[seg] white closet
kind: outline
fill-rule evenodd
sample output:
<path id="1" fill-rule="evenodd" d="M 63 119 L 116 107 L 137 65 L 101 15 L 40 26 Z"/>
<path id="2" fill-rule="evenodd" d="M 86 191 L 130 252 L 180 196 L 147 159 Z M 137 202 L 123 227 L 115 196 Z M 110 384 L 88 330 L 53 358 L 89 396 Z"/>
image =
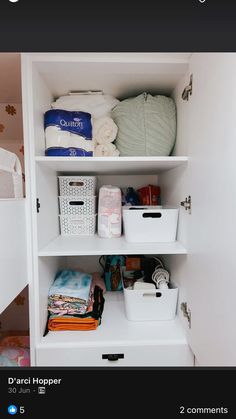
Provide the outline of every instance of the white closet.
<path id="1" fill-rule="evenodd" d="M 110 53 L 65 54 L 22 54 L 22 78 L 25 147 L 26 153 L 28 248 L 30 295 L 31 347 L 32 365 L 43 366 L 194 366 L 194 354 L 199 365 L 236 365 L 236 339 L 234 331 L 236 322 L 235 301 L 236 288 L 235 281 L 236 264 L 234 255 L 236 233 L 233 218 L 236 206 L 235 189 L 235 116 L 234 108 L 236 88 L 236 54 L 208 54 Z M 43 116 L 54 99 L 71 90 L 102 90 L 121 99 L 144 91 L 172 95 L 176 101 L 178 117 L 178 133 L 174 155 L 170 157 L 125 157 L 115 158 L 45 157 L 45 146 Z M 86 270 L 99 269 L 98 256 L 108 254 L 133 254 L 162 255 L 170 268 L 172 278 L 179 288 L 179 306 L 176 320 L 163 322 L 131 322 L 126 319 L 122 292 L 105 293 L 105 305 L 101 326 L 94 332 L 50 332 L 43 337 L 47 320 L 47 295 L 58 268 L 82 265 Z M 60 236 L 58 213 L 58 175 L 72 174 L 97 175 L 98 186 L 107 183 L 122 186 L 141 187 L 149 183 L 161 185 L 163 204 L 178 205 L 191 195 L 192 208 L 191 214 L 181 206 L 177 239 L 175 243 L 137 244 L 127 243 L 124 238 L 107 240 L 96 237 L 86 238 Z M 189 83 L 191 74 L 193 85 L 189 100 L 183 100 L 182 92 Z M 115 362 L 103 358 L 103 354 L 122 354 L 122 358 Z M 187 303 L 187 318 L 180 307 L 182 303 Z"/>

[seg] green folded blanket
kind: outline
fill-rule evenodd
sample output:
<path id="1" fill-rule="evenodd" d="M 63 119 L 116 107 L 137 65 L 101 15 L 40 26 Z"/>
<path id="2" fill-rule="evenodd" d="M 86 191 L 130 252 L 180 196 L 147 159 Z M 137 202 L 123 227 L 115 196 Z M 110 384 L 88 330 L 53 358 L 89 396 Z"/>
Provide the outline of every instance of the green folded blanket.
<path id="1" fill-rule="evenodd" d="M 169 156 L 175 144 L 176 134 L 176 107 L 173 99 L 161 95 L 153 96 L 147 93 L 143 93 L 136 97 L 123 100 L 112 110 L 112 117 L 118 128 L 118 132 L 115 144 L 119 151 L 121 156 Z"/>

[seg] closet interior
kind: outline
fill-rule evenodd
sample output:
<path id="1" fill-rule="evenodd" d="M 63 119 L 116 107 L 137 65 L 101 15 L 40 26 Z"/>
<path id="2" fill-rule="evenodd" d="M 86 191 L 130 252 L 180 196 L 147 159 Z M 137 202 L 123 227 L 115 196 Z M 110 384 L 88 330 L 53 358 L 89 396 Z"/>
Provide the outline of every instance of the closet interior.
<path id="1" fill-rule="evenodd" d="M 179 308 L 184 299 L 184 291 L 171 263 L 185 264 L 188 251 L 186 235 L 187 212 L 181 205 L 184 179 L 188 165 L 187 144 L 187 133 L 182 134 L 189 121 L 183 117 L 183 112 L 188 110 L 187 102 L 182 98 L 182 92 L 190 80 L 189 61 L 191 54 L 102 54 L 23 54 L 22 58 L 23 102 L 26 158 L 29 178 L 28 187 L 28 221 L 32 227 L 28 237 L 30 242 L 32 300 L 31 305 L 31 327 L 34 331 L 32 355 L 35 365 L 90 366 L 194 366 L 194 357 L 187 341 L 187 322 Z M 45 155 L 44 113 L 51 108 L 52 102 L 71 91 L 96 91 L 112 95 L 120 100 L 147 92 L 153 95 L 165 95 L 174 98 L 177 107 L 178 123 L 176 144 L 171 156 L 87 157 L 50 157 Z M 59 270 L 80 267 L 87 272 L 101 271 L 99 258 L 105 255 L 148 255 L 162 258 L 170 268 L 171 276 L 179 291 L 177 314 L 173 320 L 151 321 L 131 321 L 126 318 L 123 291 L 109 291 L 104 294 L 105 301 L 101 324 L 96 330 L 80 332 L 76 331 L 47 332 L 48 304 L 48 293 Z M 174 242 L 132 243 L 127 241 L 123 235 L 118 238 L 103 239 L 97 234 L 85 237 L 77 236 L 63 236 L 60 231 L 58 197 L 59 193 L 58 176 L 96 176 L 97 184 L 96 194 L 100 187 L 108 184 L 124 188 L 132 186 L 135 190 L 149 184 L 161 186 L 163 205 L 179 207 L 179 216 L 177 238 Z M 115 362 L 111 362 L 117 354 L 121 354 Z"/>

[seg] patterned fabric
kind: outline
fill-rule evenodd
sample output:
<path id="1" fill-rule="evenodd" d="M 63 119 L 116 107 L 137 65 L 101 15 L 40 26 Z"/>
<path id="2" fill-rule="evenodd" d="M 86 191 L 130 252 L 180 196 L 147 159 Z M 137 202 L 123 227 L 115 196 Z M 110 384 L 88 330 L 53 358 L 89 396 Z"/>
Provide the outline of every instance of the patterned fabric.
<path id="1" fill-rule="evenodd" d="M 112 111 L 112 117 L 118 128 L 118 133 L 115 144 L 119 151 L 121 156 L 168 156 L 171 152 L 174 146 L 176 137 L 176 109 L 174 101 L 170 98 L 165 96 L 153 96 L 150 94 L 144 93 L 136 97 L 127 99 L 119 103 Z"/>
<path id="2" fill-rule="evenodd" d="M 30 366 L 30 361 L 29 340 L 29 336 L 12 336 L 3 338 L 0 344 L 0 366 L 26 367 Z"/>
<path id="3" fill-rule="evenodd" d="M 72 315 L 74 316 L 66 315 L 60 315 L 58 316 L 50 314 L 48 321 L 46 334 L 48 330 L 53 331 L 66 331 L 70 330 L 79 331 L 89 331 L 94 330 L 98 327 L 101 322 L 101 319 L 104 307 L 104 301 L 103 293 L 104 285 L 101 289 L 99 285 L 95 285 L 91 301 L 92 311 L 88 311 L 83 315 Z"/>
<path id="4" fill-rule="evenodd" d="M 90 292 L 92 280 L 92 275 L 81 272 L 72 270 L 63 270 L 57 274 L 56 278 L 52 286 L 49 291 L 48 304 L 48 309 L 51 313 L 66 314 L 83 314 L 86 312 L 89 302 Z"/>

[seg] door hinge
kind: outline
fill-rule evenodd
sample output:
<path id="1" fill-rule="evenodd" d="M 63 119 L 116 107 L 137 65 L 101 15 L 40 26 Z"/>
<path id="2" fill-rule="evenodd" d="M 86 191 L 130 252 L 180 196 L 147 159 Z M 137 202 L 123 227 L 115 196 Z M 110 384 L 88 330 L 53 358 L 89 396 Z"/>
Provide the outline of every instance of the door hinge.
<path id="1" fill-rule="evenodd" d="M 40 202 L 38 197 L 36 200 L 36 207 L 37 213 L 39 213 L 40 207 Z"/>
<path id="2" fill-rule="evenodd" d="M 189 329 L 191 329 L 191 311 L 192 310 L 188 309 L 187 304 L 187 302 L 182 302 L 181 305 L 182 306 L 180 306 L 184 316 L 185 317 L 187 318 L 188 322 Z"/>
<path id="3" fill-rule="evenodd" d="M 193 95 L 192 94 L 193 88 L 193 75 L 190 76 L 190 81 L 188 85 L 187 85 L 183 91 L 182 95 L 182 99 L 187 101 L 189 100 L 189 96 Z"/>
<path id="4" fill-rule="evenodd" d="M 181 206 L 183 206 L 187 212 L 188 209 L 189 213 L 190 214 L 191 214 L 192 204 L 191 200 L 191 196 L 188 196 L 188 199 L 186 196 L 185 201 L 183 201 L 181 202 Z"/>

